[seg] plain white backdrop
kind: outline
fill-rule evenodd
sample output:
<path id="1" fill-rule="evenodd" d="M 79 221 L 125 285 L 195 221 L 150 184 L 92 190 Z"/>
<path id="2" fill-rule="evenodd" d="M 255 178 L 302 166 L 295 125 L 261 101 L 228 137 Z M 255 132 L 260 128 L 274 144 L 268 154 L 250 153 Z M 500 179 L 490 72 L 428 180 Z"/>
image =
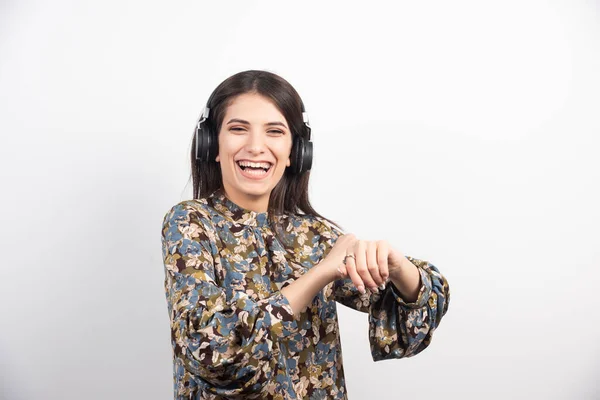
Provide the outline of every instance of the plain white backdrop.
<path id="1" fill-rule="evenodd" d="M 4 399 L 172 399 L 172 363 L 160 239 L 162 216 L 174 203 L 191 198 L 189 155 L 194 124 L 211 91 L 226 77 L 246 69 L 265 69 L 283 76 L 299 91 L 309 113 L 315 147 L 309 194 L 316 209 L 365 240 L 385 239 L 405 254 L 432 261 L 450 281 L 451 304 L 428 349 L 413 358 L 374 363 L 369 352 L 367 315 L 338 306 L 349 399 L 600 399 L 600 317 L 598 291 L 600 260 L 600 6 L 595 1 L 425 1 L 313 2 L 235 1 L 219 4 L 196 1 L 4 1 L 0 3 L 1 254 L 0 271 L 0 395 Z"/>

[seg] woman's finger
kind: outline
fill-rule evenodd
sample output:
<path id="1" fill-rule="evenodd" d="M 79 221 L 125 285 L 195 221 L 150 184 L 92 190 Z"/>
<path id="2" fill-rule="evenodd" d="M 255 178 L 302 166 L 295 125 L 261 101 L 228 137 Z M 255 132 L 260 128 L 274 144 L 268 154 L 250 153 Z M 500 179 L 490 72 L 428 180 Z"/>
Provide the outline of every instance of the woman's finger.
<path id="1" fill-rule="evenodd" d="M 377 287 L 382 285 L 385 281 L 381 275 L 380 266 L 377 259 L 377 252 L 378 242 L 372 241 L 367 242 L 366 258 L 366 262 L 368 270 L 372 279 L 375 283 Z"/>
<path id="2" fill-rule="evenodd" d="M 340 273 L 342 278 L 345 278 L 347 275 L 348 274 L 347 271 L 345 264 L 342 262 L 337 268 L 339 272 Z"/>
<path id="3" fill-rule="evenodd" d="M 348 247 L 353 247 L 354 243 L 356 239 L 355 235 L 351 233 L 347 233 L 339 237 L 334 248 L 338 249 L 338 246 L 342 246 L 340 248 L 343 252 L 344 255 L 346 255 Z M 340 261 L 336 269 L 339 273 L 339 278 L 345 279 L 348 275 L 348 273 L 344 261 L 344 259 L 340 259 Z"/>
<path id="4" fill-rule="evenodd" d="M 374 281 L 368 268 L 366 255 L 367 253 L 367 241 L 360 240 L 357 244 L 355 248 L 356 264 L 356 269 L 366 287 L 368 287 L 373 290 L 376 290 L 378 285 Z"/>
<path id="5" fill-rule="evenodd" d="M 364 284 L 360 276 L 356 270 L 356 265 L 355 261 L 353 257 L 346 257 L 346 262 L 345 264 L 348 275 L 354 284 L 357 289 L 363 294 L 366 292 Z M 353 254 L 352 249 L 348 249 L 349 254 Z"/>
<path id="6" fill-rule="evenodd" d="M 388 279 L 389 275 L 388 260 L 390 248 L 389 244 L 385 240 L 377 241 L 377 262 L 379 266 L 379 272 L 383 280 L 385 281 Z"/>

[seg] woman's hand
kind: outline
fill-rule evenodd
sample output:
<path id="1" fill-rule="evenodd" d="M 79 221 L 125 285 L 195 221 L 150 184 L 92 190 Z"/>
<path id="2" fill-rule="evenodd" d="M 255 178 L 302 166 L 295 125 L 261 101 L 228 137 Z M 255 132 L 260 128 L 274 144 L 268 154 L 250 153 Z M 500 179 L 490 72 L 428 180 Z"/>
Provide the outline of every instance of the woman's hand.
<path id="1" fill-rule="evenodd" d="M 375 290 L 386 282 L 392 272 L 397 270 L 401 267 L 402 263 L 405 258 L 403 254 L 391 247 L 386 240 L 372 241 L 358 240 L 354 234 L 349 233 L 339 237 L 325 259 L 323 260 L 329 269 L 336 268 L 332 274 L 332 280 L 349 277 L 360 292 L 365 293 L 365 287 Z M 345 257 L 348 255 L 354 255 L 354 257 Z"/>
<path id="2" fill-rule="evenodd" d="M 347 247 L 346 255 L 354 255 L 354 257 L 349 256 L 345 258 L 345 262 L 340 263 L 339 271 L 342 277 L 349 276 L 359 291 L 365 294 L 365 286 L 376 292 L 378 287 L 383 288 L 391 273 L 401 268 L 402 262 L 405 258 L 403 254 L 391 247 L 387 241 L 383 240 L 375 241 L 355 240 L 353 244 Z"/>
<path id="3" fill-rule="evenodd" d="M 353 248 L 357 240 L 354 234 L 350 233 L 339 236 L 326 257 L 320 262 L 326 272 L 329 282 L 342 278 L 346 278 L 340 269 L 340 267 L 343 263 L 344 258 L 349 251 Z"/>

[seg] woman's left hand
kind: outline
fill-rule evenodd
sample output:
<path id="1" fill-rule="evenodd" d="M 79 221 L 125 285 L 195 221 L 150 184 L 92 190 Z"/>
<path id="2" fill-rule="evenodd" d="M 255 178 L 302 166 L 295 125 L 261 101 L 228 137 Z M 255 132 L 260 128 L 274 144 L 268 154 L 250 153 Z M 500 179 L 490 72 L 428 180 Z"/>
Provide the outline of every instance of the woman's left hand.
<path id="1" fill-rule="evenodd" d="M 345 263 L 341 260 L 339 271 L 344 277 L 349 276 L 353 283 L 361 293 L 365 293 L 365 286 L 375 291 L 379 287 L 384 285 L 391 274 L 400 269 L 405 259 L 404 255 L 390 246 L 388 242 L 384 240 L 374 241 L 356 240 L 353 246 L 349 246 L 346 251 L 346 255 L 354 255 L 355 258 L 351 257 L 345 257 Z"/>

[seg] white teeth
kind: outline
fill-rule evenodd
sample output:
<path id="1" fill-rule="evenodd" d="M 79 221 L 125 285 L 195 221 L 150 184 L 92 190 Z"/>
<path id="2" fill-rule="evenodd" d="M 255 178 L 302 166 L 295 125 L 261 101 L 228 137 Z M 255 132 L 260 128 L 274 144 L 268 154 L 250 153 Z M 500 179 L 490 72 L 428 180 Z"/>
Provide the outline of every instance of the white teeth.
<path id="1" fill-rule="evenodd" d="M 245 161 L 238 161 L 238 165 L 246 167 L 261 168 L 269 169 L 271 164 L 270 163 L 266 163 L 260 162 L 262 163 L 257 163 Z"/>

